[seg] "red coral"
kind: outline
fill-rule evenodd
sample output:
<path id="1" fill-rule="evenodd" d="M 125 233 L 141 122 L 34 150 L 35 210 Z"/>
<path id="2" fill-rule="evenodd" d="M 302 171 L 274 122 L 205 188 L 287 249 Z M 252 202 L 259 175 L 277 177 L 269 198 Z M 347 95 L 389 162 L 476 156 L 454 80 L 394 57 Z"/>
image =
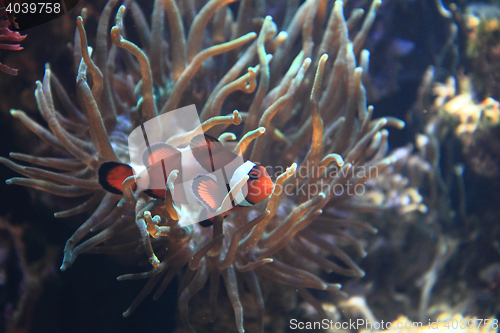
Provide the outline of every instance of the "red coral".
<path id="1" fill-rule="evenodd" d="M 23 40 L 27 35 L 20 35 L 19 32 L 10 30 L 10 27 L 13 27 L 14 29 L 18 29 L 18 26 L 12 13 L 7 12 L 5 5 L 3 0 L 0 0 L 0 49 L 12 50 L 16 51 L 24 49 L 18 44 L 2 43 L 5 42 L 19 42 Z M 11 75 L 17 75 L 17 69 L 14 69 L 0 62 L 0 70 Z"/>

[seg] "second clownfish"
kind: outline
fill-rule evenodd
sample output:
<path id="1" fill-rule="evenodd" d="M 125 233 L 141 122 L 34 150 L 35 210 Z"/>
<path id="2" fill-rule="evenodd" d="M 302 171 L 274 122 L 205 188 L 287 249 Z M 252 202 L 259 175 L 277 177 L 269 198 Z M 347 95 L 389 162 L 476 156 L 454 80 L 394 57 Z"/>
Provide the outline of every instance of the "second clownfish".
<path id="1" fill-rule="evenodd" d="M 165 143 L 157 143 L 147 147 L 143 154 L 143 162 L 146 169 L 141 175 L 148 184 L 144 192 L 152 197 L 165 199 L 165 184 L 168 177 L 173 170 L 178 170 L 179 174 L 174 182 L 175 189 L 173 198 L 176 203 L 188 203 L 193 196 L 199 204 L 203 205 L 208 213 L 214 214 L 222 204 L 227 194 L 244 176 L 248 175 L 249 179 L 240 191 L 232 198 L 231 207 L 225 214 L 226 217 L 231 211 L 255 205 L 270 196 L 274 188 L 274 184 L 265 168 L 250 161 L 243 162 L 239 156 L 229 151 L 216 139 L 209 134 L 195 136 L 187 147 L 179 149 Z M 114 162 L 105 162 L 100 167 L 98 172 L 100 185 L 107 191 L 116 194 L 122 194 L 122 183 L 127 177 L 135 175 L 133 169 L 129 164 Z M 211 225 L 211 220 L 200 223 L 204 226 Z M 132 189 L 137 190 L 137 184 L 133 184 Z"/>

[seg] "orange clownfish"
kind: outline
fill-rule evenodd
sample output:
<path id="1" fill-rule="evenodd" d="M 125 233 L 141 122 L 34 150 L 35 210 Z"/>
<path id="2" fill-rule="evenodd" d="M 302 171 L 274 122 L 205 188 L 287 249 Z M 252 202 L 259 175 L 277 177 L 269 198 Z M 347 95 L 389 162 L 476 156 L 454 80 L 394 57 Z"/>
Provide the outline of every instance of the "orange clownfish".
<path id="1" fill-rule="evenodd" d="M 174 192 L 173 199 L 175 203 L 188 204 L 194 201 L 203 206 L 207 213 L 214 215 L 221 206 L 229 192 L 247 174 L 249 178 L 244 186 L 231 199 L 231 207 L 226 210 L 225 216 L 229 215 L 230 211 L 252 206 L 264 200 L 271 195 L 274 188 L 274 184 L 265 168 L 250 161 L 244 162 L 241 157 L 229 151 L 216 139 L 209 135 L 205 134 L 195 136 L 186 148 L 175 148 L 165 143 L 156 143 L 147 147 L 143 153 L 142 158 L 145 170 L 140 173 L 142 179 L 139 188 L 143 188 L 145 193 L 152 197 L 165 199 L 166 180 L 173 170 L 179 170 L 178 175 L 174 182 Z M 128 177 L 134 175 L 134 170 L 131 165 L 115 162 L 105 162 L 100 167 L 98 172 L 100 185 L 107 191 L 116 194 L 122 194 L 122 183 Z M 211 225 L 212 217 L 201 222 L 202 227 Z M 132 189 L 137 190 L 138 182 L 133 185 Z"/>

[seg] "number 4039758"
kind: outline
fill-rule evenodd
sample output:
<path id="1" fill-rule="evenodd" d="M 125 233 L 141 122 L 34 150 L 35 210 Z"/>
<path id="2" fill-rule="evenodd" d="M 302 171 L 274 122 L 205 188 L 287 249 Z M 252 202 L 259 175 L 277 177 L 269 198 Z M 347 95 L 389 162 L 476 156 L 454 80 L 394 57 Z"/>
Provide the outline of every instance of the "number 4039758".
<path id="1" fill-rule="evenodd" d="M 57 3 L 41 2 L 37 3 L 33 2 L 30 3 L 26 2 L 21 3 L 8 3 L 5 9 L 7 13 L 20 14 L 49 14 L 53 13 L 58 14 L 62 11 L 61 4 L 62 3 L 56 2 Z"/>

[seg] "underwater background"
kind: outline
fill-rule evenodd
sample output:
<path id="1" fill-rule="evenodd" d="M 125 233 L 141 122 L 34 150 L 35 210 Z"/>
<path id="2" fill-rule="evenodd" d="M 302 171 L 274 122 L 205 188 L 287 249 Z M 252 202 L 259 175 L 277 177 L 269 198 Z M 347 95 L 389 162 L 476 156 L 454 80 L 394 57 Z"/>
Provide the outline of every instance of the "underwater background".
<path id="1" fill-rule="evenodd" d="M 75 8 L 59 18 L 26 30 L 20 25 L 22 51 L 0 45 L 0 62 L 18 72 L 0 72 L 0 168 L 3 181 L 23 175 L 41 182 L 0 183 L 0 303 L 3 332 L 240 332 L 293 332 L 377 332 L 382 330 L 333 325 L 360 319 L 374 323 L 405 320 L 427 324 L 441 318 L 440 332 L 452 331 L 454 322 L 466 324 L 459 332 L 496 332 L 498 328 L 473 319 L 500 319 L 500 2 L 420 0 L 348 1 L 309 0 L 197 1 L 124 1 L 125 17 L 116 19 L 121 1 L 79 1 Z M 319 183 L 363 185 L 361 193 L 273 195 L 264 203 L 231 214 L 219 225 L 226 237 L 215 240 L 217 222 L 207 229 L 196 225 L 189 229 L 178 228 L 167 203 L 136 192 L 130 197 L 105 193 L 97 181 L 98 165 L 115 157 L 127 163 L 126 135 L 153 114 L 192 104 L 196 105 L 202 121 L 226 115 L 209 133 L 220 139 L 226 130 L 235 133 L 228 142 L 254 134 L 243 157 L 271 168 L 273 181 L 284 184 Z M 82 69 L 81 33 L 75 29 L 78 15 L 82 15 L 88 44 L 94 48 L 93 60 L 104 74 L 102 96 L 94 90 L 99 81 L 92 70 Z M 184 88 L 176 87 L 198 55 L 211 46 L 239 38 L 249 39 L 202 62 Z M 49 119 L 56 119 L 89 160 L 83 162 L 71 151 L 50 142 Z M 151 90 L 137 55 L 121 51 L 110 32 L 114 24 L 121 35 L 143 49 L 151 67 Z M 187 48 L 179 61 L 174 54 L 182 52 L 165 14 L 159 14 L 163 3 L 177 4 Z M 150 226 L 143 212 L 146 206 L 163 219 L 159 223 L 172 231 L 160 237 L 140 235 L 137 220 Z M 190 31 L 203 7 L 216 4 L 216 8 L 199 34 L 198 50 Z M 66 243 L 107 199 L 110 207 L 72 246 Z M 143 290 L 143 302 L 132 302 L 148 282 L 151 290 L 165 273 L 170 277 L 154 300 Z M 246 230 L 231 262 L 224 261 L 238 230 L 251 223 L 257 227 Z M 219 101 L 216 92 L 244 75 L 244 82 Z M 55 96 L 54 118 L 38 110 L 51 93 Z M 147 243 L 168 267 L 157 269 L 149 264 Z M 107 2 L 109 9 L 104 35 L 96 38 L 100 16 Z M 113 154 L 91 133 L 102 124 Z M 86 114 L 92 99 L 102 114 L 101 122 Z M 13 152 L 61 159 L 40 161 L 8 154 Z M 224 76 L 240 59 L 248 59 L 229 80 Z M 313 175 L 318 166 L 328 166 L 335 176 Z M 86 181 L 66 180 L 42 173 L 42 169 Z M 256 241 L 251 240 L 262 219 L 267 221 Z M 293 176 L 293 163 L 311 174 Z M 370 166 L 378 168 L 376 174 L 354 174 Z M 327 318 L 329 328 L 307 326 Z M 188 267 L 199 252 L 197 268 Z M 130 305 L 133 313 L 125 318 L 121 315 Z M 67 213 L 72 207 L 80 207 L 78 214 Z M 9 18 L 0 10 L 1 24 Z M 26 121 L 18 110 L 22 110 L 33 122 Z M 93 236 L 108 233 L 93 243 Z M 324 70 L 323 85 L 317 75 Z M 153 26 L 161 18 L 162 29 Z M 265 126 L 266 135 L 255 130 Z M 162 60 L 152 60 L 164 51 Z M 59 168 L 59 163 L 76 167 Z M 294 329 L 293 322 L 305 325 Z"/>

